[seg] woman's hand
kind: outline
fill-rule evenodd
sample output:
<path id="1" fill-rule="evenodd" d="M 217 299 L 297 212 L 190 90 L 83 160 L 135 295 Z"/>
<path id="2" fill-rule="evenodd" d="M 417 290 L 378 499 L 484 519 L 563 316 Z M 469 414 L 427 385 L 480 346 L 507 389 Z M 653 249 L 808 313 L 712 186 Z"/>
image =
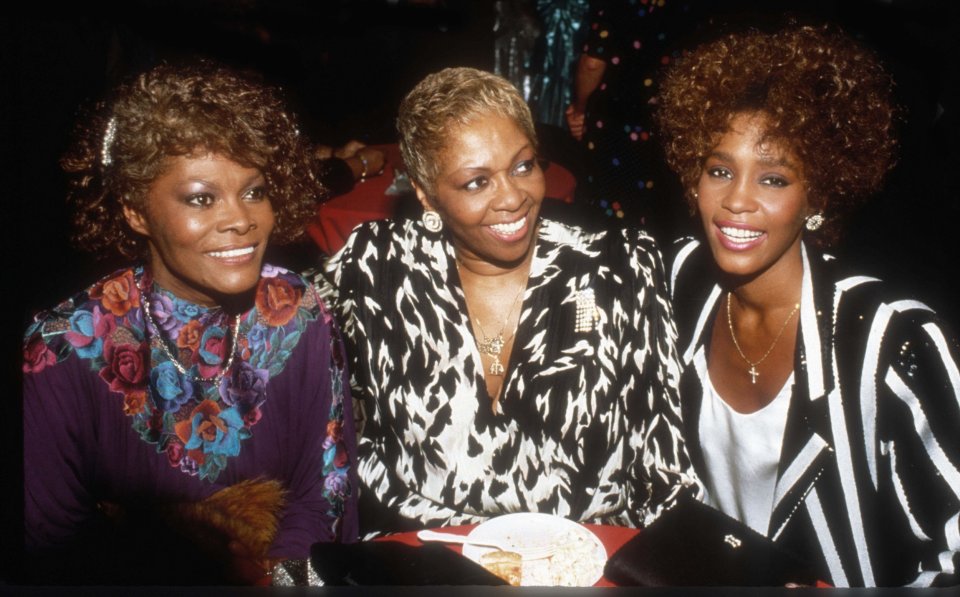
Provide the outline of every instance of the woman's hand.
<path id="1" fill-rule="evenodd" d="M 371 176 L 377 176 L 383 172 L 385 165 L 385 153 L 379 150 L 365 147 L 357 151 L 356 158 L 360 160 L 362 166 L 360 180 L 365 179 Z"/>
<path id="2" fill-rule="evenodd" d="M 334 156 L 345 161 L 351 169 L 354 180 L 361 180 L 381 174 L 385 168 L 386 158 L 384 152 L 368 147 L 358 140 L 351 140 L 333 152 Z"/>
<path id="3" fill-rule="evenodd" d="M 341 159 L 347 159 L 356 156 L 358 152 L 366 147 L 365 143 L 355 140 L 350 140 L 343 146 L 334 150 L 334 156 Z"/>
<path id="4" fill-rule="evenodd" d="M 334 150 L 331 146 L 325 145 L 315 145 L 313 148 L 313 156 L 317 159 L 323 160 L 324 159 L 328 159 L 333 156 Z"/>
<path id="5" fill-rule="evenodd" d="M 565 113 L 566 120 L 572 136 L 578 141 L 582 140 L 584 131 L 585 115 L 583 111 L 576 109 L 574 105 L 569 105 L 566 110 Z"/>
<path id="6" fill-rule="evenodd" d="M 279 561 L 262 557 L 252 553 L 248 546 L 239 541 L 230 541 L 228 545 L 229 557 L 227 574 L 229 578 L 242 585 L 270 585 L 272 581 L 271 576 L 273 568 Z"/>
<path id="7" fill-rule="evenodd" d="M 578 141 L 582 140 L 585 129 L 585 112 L 589 98 L 599 86 L 606 70 L 606 65 L 604 61 L 586 54 L 582 54 L 579 59 L 575 76 L 573 102 L 565 111 L 566 120 L 572 136 Z"/>

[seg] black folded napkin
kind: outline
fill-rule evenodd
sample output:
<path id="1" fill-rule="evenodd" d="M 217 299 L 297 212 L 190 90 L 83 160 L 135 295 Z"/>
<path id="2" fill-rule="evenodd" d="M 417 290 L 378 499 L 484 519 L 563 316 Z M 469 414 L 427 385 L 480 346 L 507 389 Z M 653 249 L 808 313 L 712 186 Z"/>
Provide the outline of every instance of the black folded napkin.
<path id="1" fill-rule="evenodd" d="M 624 545 L 608 560 L 604 572 L 606 579 L 620 585 L 666 586 L 783 586 L 788 583 L 815 585 L 818 577 L 810 566 L 769 539 L 719 511 L 692 498 L 679 503 Z"/>
<path id="2" fill-rule="evenodd" d="M 503 585 L 507 582 L 494 575 L 478 564 L 442 545 L 436 544 L 427 544 L 417 547 L 393 541 L 374 541 L 350 544 L 318 543 L 311 547 L 311 562 L 320 579 L 327 585 Z"/>

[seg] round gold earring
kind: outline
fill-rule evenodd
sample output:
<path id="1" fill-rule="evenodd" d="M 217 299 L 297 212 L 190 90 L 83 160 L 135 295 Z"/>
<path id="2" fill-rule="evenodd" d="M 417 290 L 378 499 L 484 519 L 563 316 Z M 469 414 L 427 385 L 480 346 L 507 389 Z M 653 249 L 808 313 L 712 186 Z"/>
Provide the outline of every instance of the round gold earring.
<path id="1" fill-rule="evenodd" d="M 433 233 L 437 233 L 441 231 L 443 227 L 443 222 L 439 215 L 436 211 L 429 210 L 425 210 L 421 217 L 422 223 L 427 230 Z"/>

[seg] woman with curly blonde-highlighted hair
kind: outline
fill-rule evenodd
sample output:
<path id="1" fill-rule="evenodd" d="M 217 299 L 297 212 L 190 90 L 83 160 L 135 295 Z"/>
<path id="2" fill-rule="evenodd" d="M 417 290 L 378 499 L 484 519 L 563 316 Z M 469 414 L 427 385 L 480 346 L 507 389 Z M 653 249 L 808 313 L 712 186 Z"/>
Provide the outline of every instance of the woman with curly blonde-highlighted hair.
<path id="1" fill-rule="evenodd" d="M 956 583 L 960 473 L 958 345 L 929 307 L 874 278 L 858 274 L 818 249 L 838 240 L 845 216 L 879 189 L 894 160 L 897 111 L 892 99 L 892 81 L 871 51 L 832 26 L 789 26 L 774 32 L 749 31 L 729 34 L 695 48 L 667 70 L 658 100 L 657 118 L 669 163 L 681 179 L 689 203 L 704 227 L 700 238 L 678 242 L 671 254 L 670 278 L 685 370 L 680 390 L 684 427 L 695 468 L 706 488 L 706 501 L 810 562 L 821 579 L 837 586 L 928 585 Z"/>
<path id="2" fill-rule="evenodd" d="M 668 161 L 688 191 L 693 189 L 701 174 L 703 160 L 727 128 L 732 114 L 747 112 L 763 113 L 766 118 L 764 129 L 765 141 L 787 143 L 808 172 L 805 181 L 816 209 L 823 212 L 825 222 L 815 237 L 821 245 L 835 242 L 840 231 L 841 218 L 879 189 L 884 177 L 895 162 L 897 108 L 891 100 L 892 81 L 869 50 L 833 28 L 802 27 L 772 35 L 757 32 L 724 37 L 684 59 L 680 66 L 667 72 L 660 97 L 658 118 Z M 692 208 L 696 208 L 696 197 L 687 193 Z"/>
<path id="3" fill-rule="evenodd" d="M 34 319 L 24 341 L 25 545 L 30 560 L 46 582 L 151 584 L 268 583 L 274 565 L 288 559 L 306 559 L 315 541 L 353 541 L 357 532 L 353 417 L 339 331 L 312 286 L 297 274 L 263 262 L 269 242 L 297 238 L 323 190 L 315 181 L 309 149 L 278 92 L 255 77 L 204 61 L 177 66 L 160 65 L 121 85 L 77 127 L 75 143 L 61 162 L 69 180 L 77 245 L 99 254 L 116 253 L 135 261 Z"/>
<path id="4" fill-rule="evenodd" d="M 315 213 L 316 202 L 324 197 L 322 187 L 315 178 L 310 157 L 293 117 L 277 90 L 262 84 L 256 74 L 234 71 L 201 62 L 183 66 L 161 65 L 116 88 L 109 100 L 100 103 L 76 128 L 74 143 L 60 163 L 70 176 L 69 200 L 74 207 L 75 243 L 92 252 L 118 252 L 128 258 L 140 257 L 148 240 L 129 228 L 122 207 L 142 207 L 150 184 L 167 168 L 169 157 L 190 155 L 200 150 L 230 156 L 239 164 L 262 171 L 276 219 L 273 232 L 278 242 L 291 242 L 303 235 L 306 221 Z"/>

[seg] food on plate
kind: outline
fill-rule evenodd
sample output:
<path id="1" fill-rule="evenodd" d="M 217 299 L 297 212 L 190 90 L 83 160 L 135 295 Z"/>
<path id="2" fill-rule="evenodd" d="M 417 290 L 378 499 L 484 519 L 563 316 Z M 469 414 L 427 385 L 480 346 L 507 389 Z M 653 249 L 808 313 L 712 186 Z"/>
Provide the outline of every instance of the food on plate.
<path id="1" fill-rule="evenodd" d="M 519 582 L 521 586 L 591 586 L 601 578 L 607 555 L 602 543 L 590 529 L 575 522 L 556 516 L 538 513 L 514 513 L 493 518 L 482 523 L 472 530 L 463 549 L 463 554 L 509 582 Z M 512 579 L 488 566 L 486 562 L 497 562 L 504 551 L 515 553 L 511 560 Z M 495 551 L 489 544 L 497 544 L 503 551 Z"/>
<path id="2" fill-rule="evenodd" d="M 580 532 L 567 532 L 558 543 L 557 551 L 551 558 L 553 562 L 551 584 L 558 586 L 588 586 L 601 576 L 605 560 L 597 558 L 596 544 L 592 539 L 593 535 L 584 529 Z"/>
<path id="3" fill-rule="evenodd" d="M 480 564 L 486 569 L 492 573 L 508 582 L 512 586 L 520 586 L 522 575 L 522 558 L 520 554 L 516 552 L 497 550 L 485 553 L 480 556 Z"/>

